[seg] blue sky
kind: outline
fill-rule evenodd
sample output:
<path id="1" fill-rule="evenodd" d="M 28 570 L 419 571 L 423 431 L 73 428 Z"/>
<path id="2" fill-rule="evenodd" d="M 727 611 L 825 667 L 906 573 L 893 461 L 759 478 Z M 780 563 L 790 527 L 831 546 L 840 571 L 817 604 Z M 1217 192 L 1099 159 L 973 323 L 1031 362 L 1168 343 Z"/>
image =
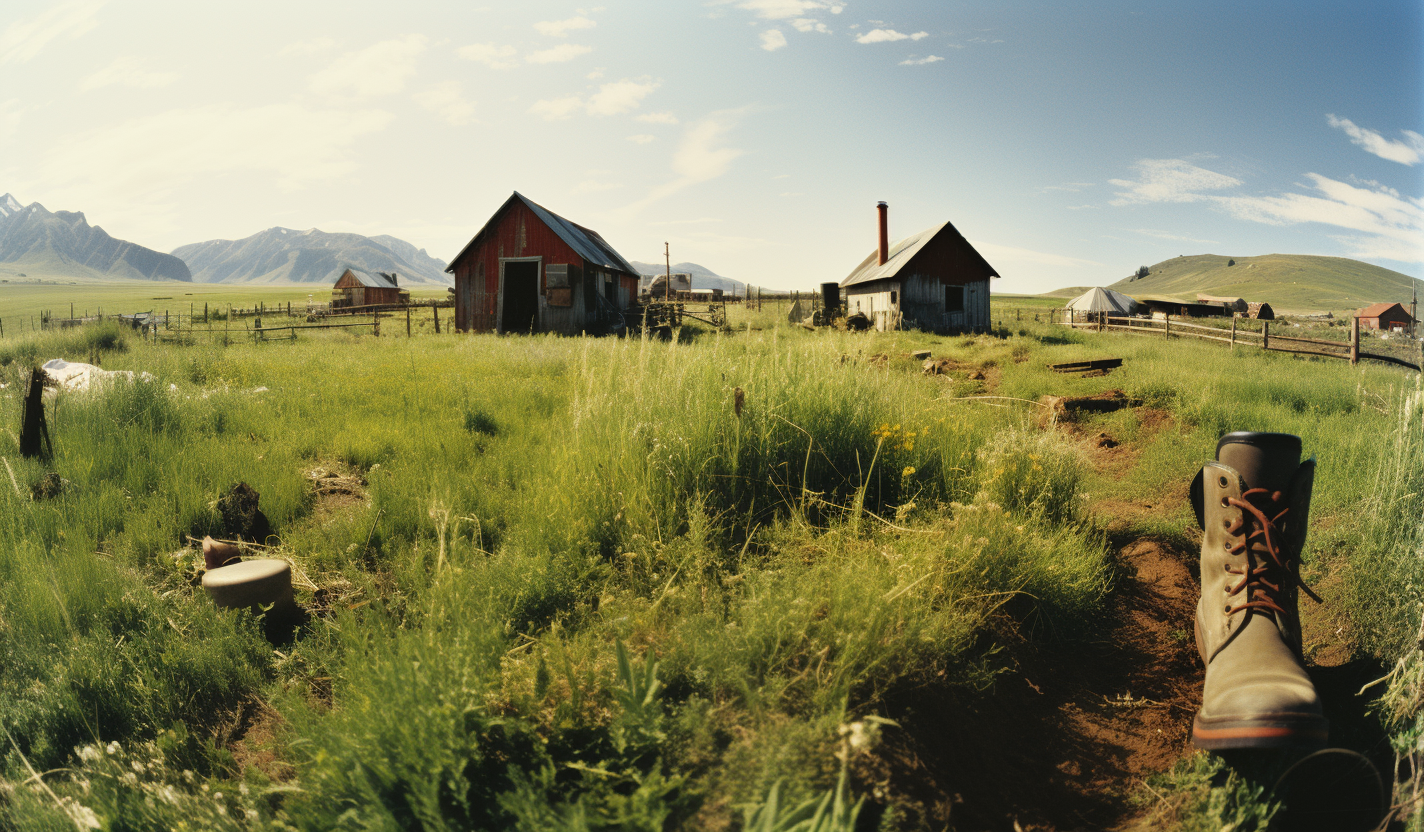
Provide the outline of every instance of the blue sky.
<path id="1" fill-rule="evenodd" d="M 1003 275 L 995 291 L 1026 292 L 1115 281 L 1138 267 L 1182 254 L 1260 255 L 1274 252 L 1347 256 L 1424 277 L 1424 3 L 886 2 L 812 0 L 562 3 L 285 2 L 199 3 L 146 0 L 8 0 L 0 10 L 0 189 L 55 210 L 81 210 L 112 234 L 163 250 L 206 239 L 243 237 L 274 225 L 400 236 L 448 260 L 513 190 L 597 231 L 629 259 L 659 260 L 666 240 L 673 256 L 752 283 L 803 288 L 844 277 L 875 245 L 874 203 L 888 201 L 892 238 L 950 220 Z"/>

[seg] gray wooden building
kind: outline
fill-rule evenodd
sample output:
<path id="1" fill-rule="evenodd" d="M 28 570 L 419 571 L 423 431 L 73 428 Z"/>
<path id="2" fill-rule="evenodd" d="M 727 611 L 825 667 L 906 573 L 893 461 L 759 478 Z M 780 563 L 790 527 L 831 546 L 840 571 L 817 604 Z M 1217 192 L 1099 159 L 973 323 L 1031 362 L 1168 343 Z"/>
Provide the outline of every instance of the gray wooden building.
<path id="1" fill-rule="evenodd" d="M 878 203 L 880 244 L 841 284 L 850 316 L 860 312 L 870 318 L 876 329 L 916 328 L 942 332 L 982 331 L 990 327 L 990 279 L 1000 275 L 948 221 L 890 244 L 888 238 L 887 205 Z"/>

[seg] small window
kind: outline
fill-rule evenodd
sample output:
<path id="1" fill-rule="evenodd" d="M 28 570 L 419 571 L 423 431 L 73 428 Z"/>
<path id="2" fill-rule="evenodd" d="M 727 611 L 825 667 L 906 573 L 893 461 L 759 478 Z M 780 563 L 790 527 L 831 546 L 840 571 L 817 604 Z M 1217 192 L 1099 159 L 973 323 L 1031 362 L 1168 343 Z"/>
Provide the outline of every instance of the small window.
<path id="1" fill-rule="evenodd" d="M 892 306 L 896 305 L 898 302 L 898 292 L 893 289 L 890 293 L 890 302 Z"/>
<path id="2" fill-rule="evenodd" d="M 945 303 L 944 312 L 964 312 L 964 287 L 960 286 L 945 286 Z"/>

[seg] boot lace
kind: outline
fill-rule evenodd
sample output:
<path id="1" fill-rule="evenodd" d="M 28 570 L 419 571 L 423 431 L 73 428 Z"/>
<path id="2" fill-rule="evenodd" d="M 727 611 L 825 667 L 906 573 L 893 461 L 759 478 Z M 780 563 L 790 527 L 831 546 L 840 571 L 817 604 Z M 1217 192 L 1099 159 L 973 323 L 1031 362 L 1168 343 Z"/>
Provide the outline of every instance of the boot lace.
<path id="1" fill-rule="evenodd" d="M 1226 611 L 1230 616 L 1245 610 L 1269 611 L 1285 615 L 1286 611 L 1281 604 L 1282 588 L 1294 584 L 1318 603 L 1321 599 L 1298 577 L 1296 553 L 1283 551 L 1281 522 L 1290 512 L 1280 491 L 1270 492 L 1263 488 L 1253 488 L 1244 492 L 1240 498 L 1228 498 L 1228 503 L 1242 510 L 1244 514 L 1225 531 L 1237 539 L 1229 551 L 1236 556 L 1250 549 L 1257 557 L 1249 560 L 1239 569 L 1226 564 L 1226 572 L 1241 578 L 1234 586 L 1228 587 L 1228 597 L 1235 598 L 1244 594 L 1244 599 L 1234 606 L 1227 607 Z M 1251 528 L 1248 534 L 1240 535 L 1248 524 Z"/>

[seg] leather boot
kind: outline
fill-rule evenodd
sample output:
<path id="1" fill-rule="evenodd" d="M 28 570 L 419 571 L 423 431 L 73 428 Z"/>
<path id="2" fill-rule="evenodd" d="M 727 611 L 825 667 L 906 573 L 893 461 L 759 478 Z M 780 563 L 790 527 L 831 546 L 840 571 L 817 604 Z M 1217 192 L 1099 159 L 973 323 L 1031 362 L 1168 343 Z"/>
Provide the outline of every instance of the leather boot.
<path id="1" fill-rule="evenodd" d="M 1208 749 L 1322 746 L 1329 731 L 1317 694 L 1304 669 L 1297 600 L 1299 588 L 1315 597 L 1298 579 L 1299 556 L 1305 539 L 1315 460 L 1300 463 L 1301 439 L 1289 434 L 1234 432 L 1218 442 L 1216 461 L 1206 464 L 1191 487 L 1192 501 L 1204 533 L 1201 556 L 1201 595 L 1195 619 L 1196 644 L 1207 668 L 1202 707 L 1193 724 L 1193 744 Z"/>

